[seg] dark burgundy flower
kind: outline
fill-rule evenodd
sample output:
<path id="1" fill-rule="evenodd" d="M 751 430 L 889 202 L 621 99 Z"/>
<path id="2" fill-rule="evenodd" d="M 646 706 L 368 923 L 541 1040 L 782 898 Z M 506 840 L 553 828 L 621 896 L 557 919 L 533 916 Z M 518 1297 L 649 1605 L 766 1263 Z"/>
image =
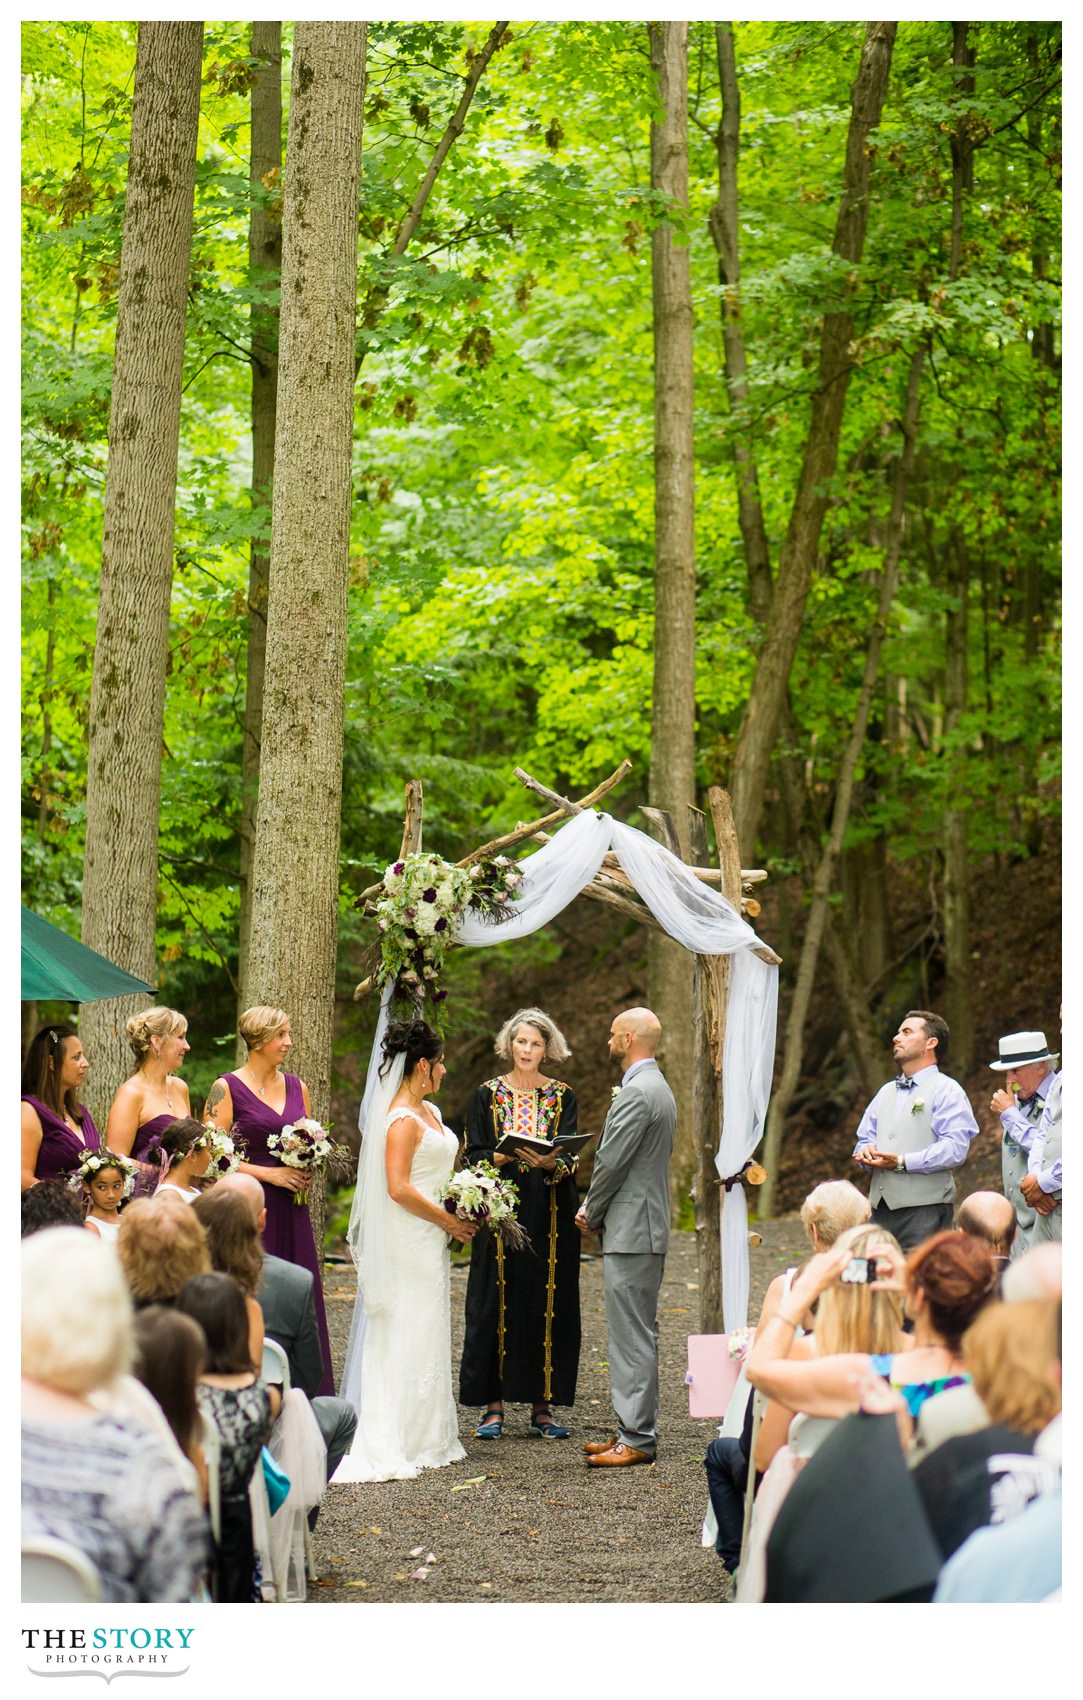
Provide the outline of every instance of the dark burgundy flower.
<path id="1" fill-rule="evenodd" d="M 437 898 L 437 892 L 435 887 L 431 886 L 422 893 L 422 900 L 429 903 L 435 903 Z"/>
<path id="2" fill-rule="evenodd" d="M 408 927 L 404 929 L 405 938 L 415 941 L 418 939 L 418 933 L 412 928 Z"/>
<path id="3" fill-rule="evenodd" d="M 440 916 L 434 924 L 434 932 L 441 932 L 446 929 L 447 925 L 446 917 Z"/>

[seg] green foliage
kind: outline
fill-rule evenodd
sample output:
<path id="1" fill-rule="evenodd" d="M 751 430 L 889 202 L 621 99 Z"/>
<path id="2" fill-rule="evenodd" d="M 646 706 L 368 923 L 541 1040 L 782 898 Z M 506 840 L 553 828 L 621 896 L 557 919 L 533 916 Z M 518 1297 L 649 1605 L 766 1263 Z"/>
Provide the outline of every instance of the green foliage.
<path id="1" fill-rule="evenodd" d="M 685 217 L 649 191 L 649 124 L 656 102 L 642 23 L 516 22 L 485 74 L 405 255 L 393 241 L 490 25 L 440 21 L 371 25 L 359 237 L 358 361 L 341 866 L 341 994 L 373 932 L 351 905 L 397 850 L 404 778 L 426 783 L 425 844 L 451 860 L 525 811 L 511 771 L 518 762 L 560 789 L 589 785 L 628 754 L 637 771 L 613 806 L 626 813 L 646 790 L 653 663 L 651 228 L 665 218 L 689 241 L 695 300 L 699 779 L 724 782 L 762 635 L 750 613 L 731 458 L 736 433 L 755 445 L 769 544 L 778 558 L 805 443 L 823 313 L 845 301 L 854 318 L 853 371 L 837 476 L 789 696 L 813 816 L 826 821 L 840 752 L 849 733 L 876 599 L 910 351 L 927 343 L 918 461 L 908 509 L 903 566 L 847 843 L 887 834 L 896 859 L 934 859 L 945 800 L 966 795 L 972 851 L 1025 854 L 1035 822 L 1058 809 L 1059 27 L 1045 22 L 973 24 L 974 90 L 960 88 L 947 22 L 900 23 L 884 120 L 875 138 L 868 240 L 860 268 L 843 267 L 831 250 L 861 24 L 751 22 L 734 25 L 741 94 L 741 320 L 749 356 L 747 402 L 731 405 L 722 370 L 720 276 L 707 218 L 717 193 L 715 25 L 690 25 L 690 209 Z M 86 736 L 136 24 L 24 23 L 24 628 L 22 804 L 25 900 L 53 919 L 78 917 Z M 220 1067 L 232 1025 L 249 547 L 270 525 L 249 494 L 249 314 L 277 302 L 277 279 L 247 271 L 250 197 L 274 203 L 281 186 L 248 184 L 249 25 L 208 25 L 186 352 L 162 804 L 158 957 L 169 1000 L 200 1011 Z M 969 558 L 968 704 L 954 727 L 944 723 L 945 632 L 959 547 Z M 952 133 L 973 147 L 958 275 L 950 278 Z M 484 978 L 465 952 L 448 958 L 452 999 L 484 1020 Z M 794 853 L 773 807 L 763 856 L 779 870 Z"/>

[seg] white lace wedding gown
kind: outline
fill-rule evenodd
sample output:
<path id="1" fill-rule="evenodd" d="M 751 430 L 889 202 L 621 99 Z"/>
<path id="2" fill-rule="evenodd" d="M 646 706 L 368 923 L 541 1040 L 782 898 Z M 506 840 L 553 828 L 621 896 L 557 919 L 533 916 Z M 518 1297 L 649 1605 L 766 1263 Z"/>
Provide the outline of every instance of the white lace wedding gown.
<path id="1" fill-rule="evenodd" d="M 388 1252 L 393 1302 L 372 1317 L 364 1317 L 362 1292 L 358 1294 L 342 1392 L 358 1406 L 359 1422 L 352 1448 L 339 1464 L 334 1483 L 412 1478 L 422 1469 L 442 1466 L 467 1456 L 460 1441 L 451 1370 L 449 1237 L 444 1231 L 389 1200 Z M 387 1126 L 400 1116 L 410 1116 L 424 1128 L 410 1171 L 410 1183 L 431 1200 L 451 1175 L 458 1148 L 458 1137 L 442 1122 L 439 1132 L 423 1116 L 399 1107 L 389 1115 Z M 360 1391 L 354 1386 L 349 1364 L 360 1359 Z"/>

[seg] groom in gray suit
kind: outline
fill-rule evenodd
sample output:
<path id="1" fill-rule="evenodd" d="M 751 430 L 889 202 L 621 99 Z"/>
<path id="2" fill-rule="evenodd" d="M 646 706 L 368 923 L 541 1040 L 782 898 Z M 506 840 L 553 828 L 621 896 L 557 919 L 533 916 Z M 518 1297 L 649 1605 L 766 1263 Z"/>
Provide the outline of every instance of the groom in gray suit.
<path id="1" fill-rule="evenodd" d="M 618 1015 L 612 1023 L 608 1050 L 624 1076 L 606 1119 L 596 1155 L 590 1188 L 576 1219 L 582 1232 L 597 1231 L 602 1239 L 611 1396 L 619 1432 L 607 1441 L 586 1443 L 587 1464 L 595 1468 L 652 1463 L 656 1455 L 658 1396 L 657 1303 L 668 1244 L 670 1217 L 668 1176 L 676 1122 L 675 1099 L 655 1060 L 661 1037 L 659 1019 L 647 1008 L 635 1008 Z"/>

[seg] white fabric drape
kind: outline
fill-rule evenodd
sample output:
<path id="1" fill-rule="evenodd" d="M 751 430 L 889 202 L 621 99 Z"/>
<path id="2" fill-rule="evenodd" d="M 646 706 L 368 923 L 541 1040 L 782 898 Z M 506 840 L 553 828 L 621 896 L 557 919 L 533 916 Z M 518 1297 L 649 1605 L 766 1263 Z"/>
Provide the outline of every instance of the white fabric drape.
<path id="1" fill-rule="evenodd" d="M 565 909 L 597 873 L 608 850 L 616 852 L 636 891 L 664 930 L 692 953 L 732 956 L 723 1074 L 724 1117 L 716 1163 L 721 1178 L 738 1173 L 763 1135 L 773 1068 L 777 1001 L 777 969 L 752 953 L 761 941 L 726 897 L 705 884 L 675 855 L 645 834 L 605 814 L 586 809 L 566 823 L 540 850 L 518 862 L 524 878 L 507 917 L 496 923 L 468 910 L 454 939 L 461 945 L 488 946 L 527 936 Z M 743 1187 L 737 1182 L 725 1195 L 722 1220 L 722 1266 L 724 1325 L 727 1332 L 747 1325 L 748 1279 L 747 1208 Z M 385 990 L 359 1120 L 362 1129 L 372 1128 L 388 996 Z M 363 1139 L 357 1190 L 375 1178 L 375 1165 L 366 1165 Z M 360 1207 L 355 1193 L 350 1232 Z"/>

